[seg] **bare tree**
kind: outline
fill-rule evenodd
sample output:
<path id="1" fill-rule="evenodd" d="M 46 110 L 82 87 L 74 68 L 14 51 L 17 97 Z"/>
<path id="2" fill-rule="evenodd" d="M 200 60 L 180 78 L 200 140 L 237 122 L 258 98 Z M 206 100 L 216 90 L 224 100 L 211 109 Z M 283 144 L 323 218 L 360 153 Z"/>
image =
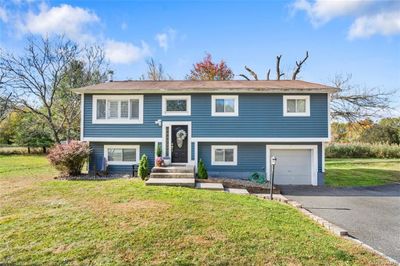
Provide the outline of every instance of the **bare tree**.
<path id="1" fill-rule="evenodd" d="M 337 93 L 332 94 L 330 107 L 331 109 L 331 115 L 334 120 L 345 120 L 350 122 L 354 122 L 358 120 L 379 116 L 384 112 L 386 112 L 391 109 L 390 104 L 391 103 L 390 98 L 394 92 L 384 92 L 377 88 L 363 88 L 357 85 L 351 83 L 352 74 L 348 74 L 346 75 L 336 75 L 331 82 L 338 89 Z"/>
<path id="2" fill-rule="evenodd" d="M 302 66 L 305 62 L 308 59 L 309 55 L 308 51 L 306 51 L 306 56 L 304 57 L 305 58 L 299 61 L 296 61 L 296 67 L 292 75 L 292 80 L 296 80 L 297 76 L 300 72 Z"/>
<path id="3" fill-rule="evenodd" d="M 16 56 L 10 53 L 0 53 L 0 69 L 6 73 L 6 86 L 8 91 L 12 92 L 15 108 L 23 112 L 31 112 L 45 121 L 51 132 L 55 142 L 60 143 L 65 124 L 70 120 L 76 119 L 75 115 L 79 112 L 79 108 L 76 108 L 76 96 L 66 89 L 71 87 L 71 84 L 66 85 L 71 74 L 70 67 L 78 60 L 82 60 L 82 50 L 74 43 L 62 37 L 56 37 L 52 39 L 46 38 L 30 38 L 22 56 Z M 96 62 L 88 65 L 87 71 L 95 75 L 99 74 L 95 70 L 98 63 L 96 51 L 92 51 L 92 53 L 86 53 L 86 60 Z M 61 96 L 64 96 L 64 107 L 59 106 Z M 76 86 L 88 83 L 79 81 Z M 68 114 L 64 112 L 60 112 L 60 108 L 65 110 Z M 77 78 L 73 75 L 72 79 Z"/>
<path id="4" fill-rule="evenodd" d="M 5 78 L 6 73 L 0 69 L 0 122 L 4 120 L 7 116 L 11 104 L 10 103 L 11 93 L 7 93 L 5 89 Z"/>
<path id="5" fill-rule="evenodd" d="M 153 58 L 148 59 L 150 60 L 146 60 L 147 67 L 147 71 L 146 74 L 142 74 L 140 78 L 138 79 L 143 80 L 151 80 L 156 81 L 167 80 L 171 80 L 173 79 L 170 75 L 166 74 L 163 66 L 161 63 L 157 63 Z"/>
<path id="6" fill-rule="evenodd" d="M 281 78 L 284 74 L 285 73 L 281 73 L 280 68 L 280 63 L 282 55 L 280 55 L 276 57 L 276 72 L 277 78 L 275 79 L 280 80 Z"/>
<path id="7" fill-rule="evenodd" d="M 303 65 L 309 57 L 309 54 L 307 50 L 306 52 L 306 56 L 301 60 L 295 62 L 296 66 L 292 74 L 292 80 L 296 80 L 297 79 L 297 75 L 299 74 L 301 70 Z M 285 76 L 285 73 L 282 73 L 280 64 L 281 62 L 282 55 L 278 55 L 277 57 L 276 55 L 276 80 L 281 80 L 281 77 Z M 257 75 L 253 70 L 246 66 L 245 67 L 246 71 L 247 71 L 253 76 L 254 80 L 258 80 L 258 76 Z M 266 76 L 266 80 L 270 80 L 270 77 L 271 69 L 268 69 Z M 247 80 L 251 80 L 250 79 L 247 75 L 243 74 L 239 74 L 239 76 L 240 76 Z"/>

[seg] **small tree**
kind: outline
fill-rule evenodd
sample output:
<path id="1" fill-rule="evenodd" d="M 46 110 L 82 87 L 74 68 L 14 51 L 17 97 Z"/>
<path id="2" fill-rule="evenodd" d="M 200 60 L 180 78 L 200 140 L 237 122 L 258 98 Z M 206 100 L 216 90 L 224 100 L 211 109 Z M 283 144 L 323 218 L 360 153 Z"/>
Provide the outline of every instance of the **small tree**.
<path id="1" fill-rule="evenodd" d="M 138 172 L 138 176 L 143 180 L 145 180 L 147 177 L 149 172 L 148 167 L 149 169 L 148 161 L 148 157 L 144 154 L 143 154 L 140 160 L 139 165 Z"/>
<path id="2" fill-rule="evenodd" d="M 204 163 L 202 159 L 199 160 L 198 170 L 198 174 L 197 174 L 199 179 L 206 179 L 208 178 L 208 174 Z"/>
<path id="3" fill-rule="evenodd" d="M 72 141 L 67 144 L 59 144 L 50 149 L 49 153 L 48 158 L 52 165 L 54 165 L 56 169 L 71 176 L 76 176 L 81 174 L 81 170 L 84 164 L 89 157 L 91 151 L 90 150 L 89 144 L 85 142 Z"/>

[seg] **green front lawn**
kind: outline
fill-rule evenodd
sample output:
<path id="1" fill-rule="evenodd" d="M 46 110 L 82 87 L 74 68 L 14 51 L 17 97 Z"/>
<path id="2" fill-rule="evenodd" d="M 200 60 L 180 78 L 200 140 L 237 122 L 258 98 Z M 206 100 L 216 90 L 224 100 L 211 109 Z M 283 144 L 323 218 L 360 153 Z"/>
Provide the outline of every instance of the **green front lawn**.
<path id="1" fill-rule="evenodd" d="M 368 264 L 381 265 L 388 264 L 385 260 L 346 240 L 335 236 L 318 226 L 295 209 L 283 204 L 262 200 L 254 197 L 182 188 L 162 187 L 145 187 L 141 180 L 119 179 L 104 181 L 59 181 L 52 178 L 56 173 L 48 164 L 43 156 L 18 156 L 0 156 L 0 264 L 58 265 L 63 264 L 103 264 L 112 265 L 135 264 L 271 264 L 346 265 L 353 264 L 364 265 Z"/>
<path id="2" fill-rule="evenodd" d="M 326 159 L 326 173 L 325 184 L 329 186 L 374 186 L 400 182 L 400 159 Z"/>

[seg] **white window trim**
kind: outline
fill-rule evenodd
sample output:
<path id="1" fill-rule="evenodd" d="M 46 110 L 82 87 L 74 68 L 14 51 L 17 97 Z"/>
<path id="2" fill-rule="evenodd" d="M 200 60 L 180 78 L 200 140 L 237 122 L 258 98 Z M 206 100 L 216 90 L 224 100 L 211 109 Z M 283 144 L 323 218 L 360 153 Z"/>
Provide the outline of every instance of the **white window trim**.
<path id="1" fill-rule="evenodd" d="M 163 95 L 162 98 L 162 115 L 165 116 L 190 116 L 191 114 L 191 96 L 189 95 Z M 185 111 L 167 111 L 167 100 L 186 100 L 186 104 L 187 110 Z"/>
<path id="2" fill-rule="evenodd" d="M 92 98 L 92 124 L 143 124 L 143 95 L 94 95 Z M 130 100 L 134 99 L 138 99 L 139 101 L 139 119 L 97 119 L 97 100 L 100 100 L 98 99 L 109 100 L 128 100 L 129 104 L 129 113 L 130 111 Z M 118 108 L 118 113 L 120 112 L 120 108 Z M 106 105 L 107 107 L 107 102 Z"/>
<path id="3" fill-rule="evenodd" d="M 283 98 L 283 116 L 288 116 L 303 117 L 310 116 L 310 96 L 308 95 L 284 95 Z M 305 106 L 306 108 L 306 112 L 302 112 L 288 113 L 287 110 L 287 100 L 290 100 L 288 99 L 297 100 L 305 100 L 306 102 Z"/>
<path id="4" fill-rule="evenodd" d="M 237 164 L 237 145 L 212 145 L 211 148 L 212 165 L 221 165 L 232 166 L 236 166 Z M 234 158 L 233 162 L 216 162 L 215 159 L 215 150 L 217 149 L 233 149 L 234 153 L 234 155 L 233 153 Z"/>
<path id="5" fill-rule="evenodd" d="M 107 160 L 107 163 L 110 165 L 129 165 L 138 164 L 140 155 L 140 145 L 104 145 L 104 156 Z M 132 149 L 136 149 L 136 157 L 135 161 L 108 161 L 108 149 L 110 149 L 111 148 Z"/>
<path id="6" fill-rule="evenodd" d="M 212 95 L 211 102 L 212 112 L 212 116 L 239 116 L 239 96 L 237 95 Z M 218 99 L 233 99 L 235 102 L 234 108 L 235 108 L 234 112 L 216 112 L 216 100 Z"/>

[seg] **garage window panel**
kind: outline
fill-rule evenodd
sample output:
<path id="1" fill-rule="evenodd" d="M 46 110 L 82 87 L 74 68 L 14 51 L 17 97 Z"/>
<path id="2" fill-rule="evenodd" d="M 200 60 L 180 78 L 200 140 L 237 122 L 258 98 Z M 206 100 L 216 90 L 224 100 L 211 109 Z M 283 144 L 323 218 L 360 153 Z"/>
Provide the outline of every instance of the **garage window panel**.
<path id="1" fill-rule="evenodd" d="M 237 165 L 237 146 L 235 145 L 212 145 L 212 150 L 211 148 L 212 156 L 212 165 Z"/>

